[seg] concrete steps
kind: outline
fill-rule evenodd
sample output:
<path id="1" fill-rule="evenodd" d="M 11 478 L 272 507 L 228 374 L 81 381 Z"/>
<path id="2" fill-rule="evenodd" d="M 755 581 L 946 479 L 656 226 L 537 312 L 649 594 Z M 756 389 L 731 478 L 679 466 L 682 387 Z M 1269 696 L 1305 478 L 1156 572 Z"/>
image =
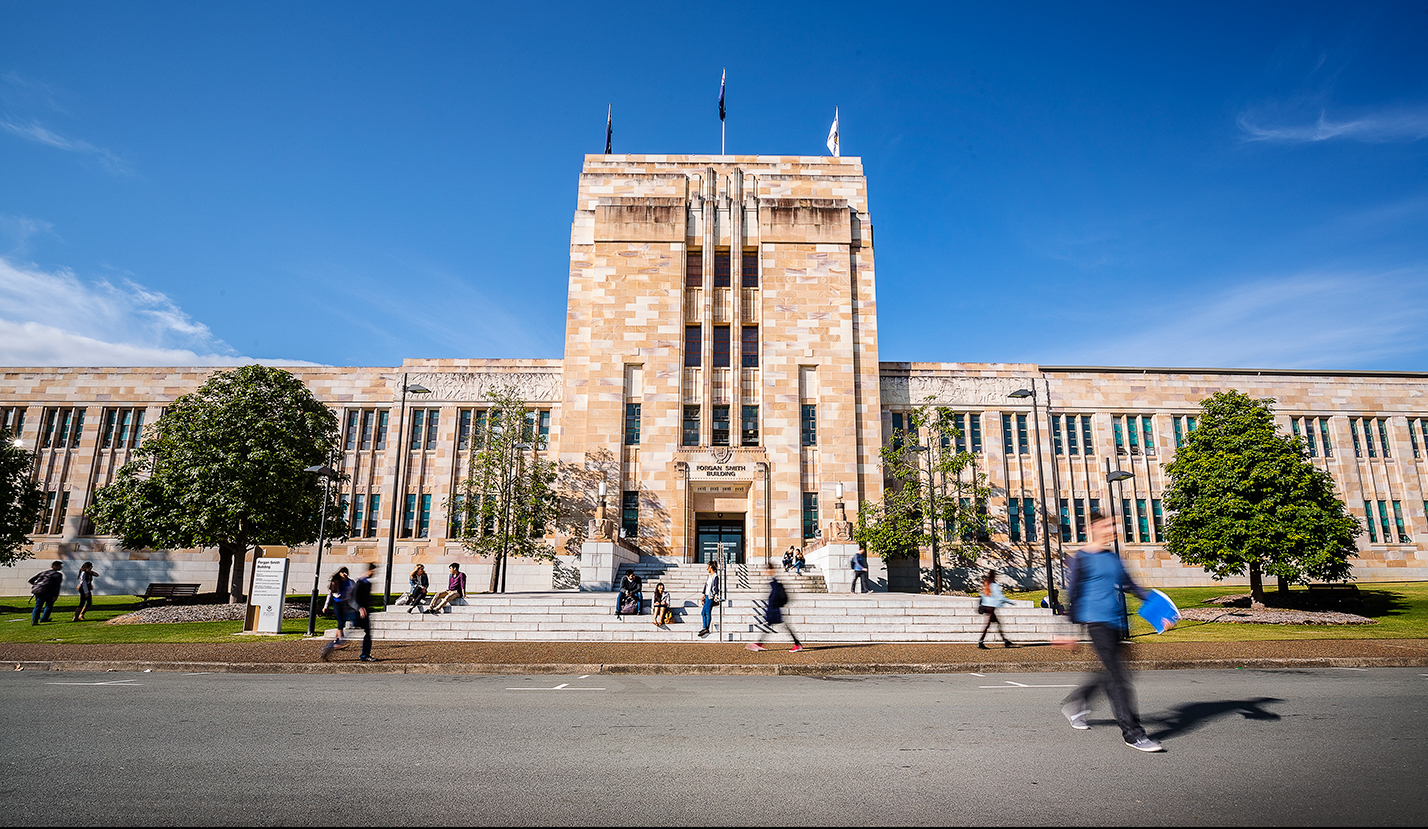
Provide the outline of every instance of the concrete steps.
<path id="1" fill-rule="evenodd" d="M 706 567 L 696 564 L 677 565 L 656 560 L 643 560 L 639 563 L 621 565 L 616 575 L 617 585 L 627 572 L 634 572 L 642 579 L 646 598 L 652 595 L 656 583 L 663 582 L 668 592 L 676 598 L 701 595 L 707 575 Z M 731 593 L 767 591 L 767 583 L 761 568 L 745 565 L 735 565 L 724 573 L 726 590 Z M 784 573 L 780 566 L 777 576 L 790 593 L 827 593 L 826 580 L 814 567 L 806 566 L 802 575 L 791 572 Z"/>
<path id="2" fill-rule="evenodd" d="M 541 593 L 478 594 L 436 616 L 406 612 L 402 606 L 374 615 L 374 637 L 391 640 L 555 641 L 618 641 L 641 642 L 699 641 L 696 635 L 701 623 L 697 594 L 674 595 L 675 623 L 658 628 L 652 624 L 647 598 L 642 615 L 617 619 L 614 615 L 615 593 Z M 976 598 L 894 593 L 844 594 L 790 592 L 791 603 L 783 609 L 785 617 L 804 642 L 975 642 L 985 620 L 976 610 Z M 763 592 L 750 590 L 731 593 L 724 602 L 723 641 L 748 642 L 760 636 L 764 601 Z M 1000 610 L 999 616 L 1013 642 L 1044 642 L 1065 629 L 1063 620 L 1044 609 L 1022 603 Z M 717 627 L 719 608 L 713 612 Z"/>

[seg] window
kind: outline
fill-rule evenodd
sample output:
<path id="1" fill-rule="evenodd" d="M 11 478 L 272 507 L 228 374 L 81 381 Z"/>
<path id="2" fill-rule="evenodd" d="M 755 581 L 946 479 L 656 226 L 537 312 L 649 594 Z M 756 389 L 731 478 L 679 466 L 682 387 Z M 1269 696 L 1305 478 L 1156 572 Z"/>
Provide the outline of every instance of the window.
<path id="1" fill-rule="evenodd" d="M 144 408 L 119 408 L 105 410 L 102 421 L 102 433 L 100 437 L 100 449 L 118 448 L 134 448 L 138 446 L 145 412 Z M 348 441 L 353 437 L 349 434 Z"/>
<path id="2" fill-rule="evenodd" d="M 1013 436 L 1011 415 L 1003 413 L 1001 417 L 1004 455 L 1009 456 L 1014 454 Z"/>
<path id="3" fill-rule="evenodd" d="M 422 494 L 420 501 L 420 508 L 417 537 L 422 538 L 427 538 L 429 534 L 431 507 L 432 498 L 431 494 Z"/>
<path id="4" fill-rule="evenodd" d="M 551 424 L 551 412 L 548 410 L 539 410 L 537 413 L 537 447 L 540 449 L 546 449 L 549 445 L 549 439 Z"/>
<path id="5" fill-rule="evenodd" d="M 1074 499 L 1075 516 L 1076 538 L 1076 542 L 1084 542 L 1087 540 L 1086 529 L 1086 512 L 1084 499 Z"/>
<path id="6" fill-rule="evenodd" d="M 463 409 L 458 412 L 457 446 L 458 451 L 467 451 L 470 447 L 470 443 L 472 412 L 468 409 Z"/>
<path id="7" fill-rule="evenodd" d="M 380 512 L 381 498 L 380 494 L 373 494 L 369 496 L 369 507 L 365 532 L 364 534 L 369 537 L 375 536 Z"/>
<path id="8" fill-rule="evenodd" d="M 803 492 L 802 497 L 802 509 L 803 539 L 811 539 L 817 537 L 819 521 L 818 508 L 818 492 Z"/>
<path id="9" fill-rule="evenodd" d="M 1188 439 L 1189 433 L 1196 430 L 1196 416 L 1177 415 L 1172 417 L 1172 425 L 1177 449 L 1182 448 L 1186 439 Z"/>
<path id="10" fill-rule="evenodd" d="M 1016 414 L 1017 440 L 1018 450 L 1020 454 L 1029 454 L 1029 446 L 1027 424 L 1027 415 L 1023 414 Z"/>
<path id="11" fill-rule="evenodd" d="M 1350 427 L 1352 442 L 1354 449 L 1355 457 L 1360 458 L 1364 457 L 1359 433 L 1360 425 L 1360 418 L 1350 418 Z"/>
<path id="12" fill-rule="evenodd" d="M 711 406 L 711 445 L 718 446 L 730 446 L 730 407 L 726 405 Z"/>
<path id="13" fill-rule="evenodd" d="M 1009 541 L 1014 542 L 1021 542 L 1020 515 L 1020 498 L 1010 498 L 1008 505 L 1008 529 Z"/>
<path id="14" fill-rule="evenodd" d="M 40 445 L 40 448 L 51 448 L 58 449 L 78 447 L 84 423 L 85 410 L 81 408 L 50 409 L 46 412 Z"/>
<path id="15" fill-rule="evenodd" d="M 1071 415 L 1067 414 L 1065 418 L 1065 447 L 1067 455 L 1077 455 L 1082 453 L 1082 445 L 1086 455 L 1094 454 L 1092 448 L 1091 415 Z M 1053 431 L 1059 441 L 1061 434 L 1060 415 L 1053 419 Z"/>
<path id="16" fill-rule="evenodd" d="M 1387 509 L 1386 501 L 1378 500 L 1378 508 L 1384 543 L 1392 543 L 1392 538 Z"/>
<path id="17" fill-rule="evenodd" d="M 1094 448 L 1092 430 L 1091 415 L 1081 415 L 1080 419 L 1081 421 L 1083 454 L 1087 456 L 1094 455 Z"/>
<path id="18" fill-rule="evenodd" d="M 428 410 L 426 448 L 428 451 L 436 449 L 438 431 L 438 420 L 439 410 L 435 409 Z"/>
<path id="19" fill-rule="evenodd" d="M 1382 454 L 1385 459 L 1391 457 L 1390 443 L 1388 436 L 1387 418 L 1378 418 L 1377 421 L 1378 432 Z"/>
<path id="20" fill-rule="evenodd" d="M 1113 434 L 1116 454 L 1121 455 L 1127 454 L 1134 455 L 1142 454 L 1142 446 L 1146 455 L 1154 455 L 1154 432 L 1152 416 L 1112 415 Z"/>
<path id="21" fill-rule="evenodd" d="M 19 438 L 23 430 L 26 407 L 0 407 L 0 429 L 8 430 L 13 438 Z"/>
<path id="22" fill-rule="evenodd" d="M 1367 531 L 1369 535 L 1371 543 L 1377 543 L 1377 536 L 1374 521 L 1372 501 L 1365 500 L 1364 505 Z"/>
<path id="23" fill-rule="evenodd" d="M 1399 500 L 1393 500 L 1392 505 L 1393 513 L 1398 539 L 1400 543 L 1410 543 L 1411 539 L 1407 532 L 1401 509 L 1401 505 Z"/>
<path id="24" fill-rule="evenodd" d="M 730 346 L 730 326 L 713 326 L 712 355 L 712 367 L 729 367 L 731 363 Z"/>
<path id="25" fill-rule="evenodd" d="M 684 367 L 701 367 L 702 338 L 700 325 L 688 325 L 685 330 L 685 352 Z"/>
<path id="26" fill-rule="evenodd" d="M 422 448 L 423 429 L 425 410 L 417 409 L 412 411 L 411 415 L 410 436 L 410 450 L 416 451 Z"/>
<path id="27" fill-rule="evenodd" d="M 1067 448 L 1069 455 L 1079 455 L 1077 429 L 1077 419 L 1075 415 L 1066 415 L 1066 426 Z"/>
<path id="28" fill-rule="evenodd" d="M 1053 453 L 1056 455 L 1065 455 L 1062 437 L 1061 415 L 1052 415 L 1050 419 L 1051 423 L 1051 430 L 1053 441 Z"/>
<path id="29" fill-rule="evenodd" d="M 714 272 L 713 287 L 731 287 L 730 252 L 726 250 L 715 252 L 714 261 Z"/>
<path id="30" fill-rule="evenodd" d="M 360 431 L 359 426 L 360 411 L 354 410 L 348 412 L 344 451 L 351 451 L 356 448 L 358 436 Z M 104 445 L 107 449 L 109 443 L 109 438 L 113 430 L 113 417 L 112 412 L 106 423 Z"/>
<path id="31" fill-rule="evenodd" d="M 681 446 L 698 446 L 700 439 L 700 405 L 684 405 L 683 410 L 683 423 L 681 439 Z"/>
<path id="32" fill-rule="evenodd" d="M 981 425 L 981 414 L 976 412 L 968 413 L 968 421 L 971 445 L 971 452 L 975 454 L 979 454 L 983 452 Z"/>
<path id="33" fill-rule="evenodd" d="M 1153 416 L 1149 415 L 1141 415 L 1141 426 L 1144 450 L 1147 455 L 1155 455 L 1155 442 L 1154 435 Z"/>
<path id="34" fill-rule="evenodd" d="M 639 491 L 624 491 L 622 495 L 621 516 L 621 531 L 623 536 L 627 538 L 636 538 L 639 533 Z"/>
<path id="35" fill-rule="evenodd" d="M 457 494 L 452 497 L 450 506 L 448 538 L 461 538 L 466 508 L 466 496 L 462 494 Z"/>
<path id="36" fill-rule="evenodd" d="M 475 410 L 473 417 L 474 445 L 477 448 L 484 448 L 487 431 L 488 421 L 488 411 L 484 409 Z"/>
<path id="37" fill-rule="evenodd" d="M 1127 544 L 1134 540 L 1133 525 L 1133 518 L 1130 511 L 1131 504 L 1129 499 L 1122 498 L 1121 502 L 1124 536 Z"/>
<path id="38" fill-rule="evenodd" d="M 364 535 L 364 508 L 366 499 L 364 495 L 358 494 L 352 499 L 353 509 L 350 525 L 352 537 L 360 537 Z"/>
<path id="39" fill-rule="evenodd" d="M 364 451 L 370 450 L 372 446 L 374 423 L 374 412 L 370 410 L 362 412 L 362 429 L 360 443 L 360 449 Z"/>
<path id="40" fill-rule="evenodd" d="M 801 446 L 817 446 L 817 429 L 816 404 L 800 404 L 800 438 Z"/>
<path id="41" fill-rule="evenodd" d="M 1422 418 L 1409 418 L 1408 423 L 1408 430 L 1414 458 L 1422 458 L 1422 452 L 1420 448 L 1420 435 L 1423 448 L 1428 448 L 1428 419 Z"/>
<path id="42" fill-rule="evenodd" d="M 759 274 L 758 270 L 759 260 L 757 251 L 742 251 L 741 284 L 743 288 L 759 288 Z"/>
<path id="43" fill-rule="evenodd" d="M 891 443 L 892 449 L 896 450 L 901 448 L 904 444 L 905 428 L 905 416 L 901 413 L 891 413 L 890 417 L 892 426 Z"/>
<path id="44" fill-rule="evenodd" d="M 641 403 L 627 403 L 625 414 L 624 445 L 639 445 L 641 437 Z"/>
<path id="45" fill-rule="evenodd" d="M 415 519 L 417 498 L 417 494 L 406 494 L 402 517 L 400 537 L 405 538 L 411 537 L 413 532 Z"/>
<path id="46" fill-rule="evenodd" d="M 759 446 L 759 405 L 744 405 L 742 409 L 741 426 L 741 445 L 746 446 Z"/>
<path id="47" fill-rule="evenodd" d="M 1136 510 L 1138 533 L 1138 541 L 1142 543 L 1151 543 L 1151 538 L 1149 526 L 1149 517 L 1146 508 L 1146 499 L 1136 499 Z"/>
<path id="48" fill-rule="evenodd" d="M 1160 499 L 1151 499 L 1154 540 L 1157 544 L 1163 542 L 1163 519 L 1162 504 Z"/>
<path id="49" fill-rule="evenodd" d="M 703 288 L 703 275 L 702 271 L 703 259 L 701 250 L 694 249 L 689 251 L 686 258 L 686 288 Z"/>
<path id="50" fill-rule="evenodd" d="M 759 367 L 759 330 L 757 326 L 743 326 L 741 334 L 741 366 L 747 368 Z"/>
<path id="51" fill-rule="evenodd" d="M 1036 522 L 1034 501 L 1030 498 L 1010 498 L 1008 510 L 1009 536 L 1011 541 L 1016 542 L 1024 541 L 1029 543 L 1037 541 L 1035 526 Z"/>

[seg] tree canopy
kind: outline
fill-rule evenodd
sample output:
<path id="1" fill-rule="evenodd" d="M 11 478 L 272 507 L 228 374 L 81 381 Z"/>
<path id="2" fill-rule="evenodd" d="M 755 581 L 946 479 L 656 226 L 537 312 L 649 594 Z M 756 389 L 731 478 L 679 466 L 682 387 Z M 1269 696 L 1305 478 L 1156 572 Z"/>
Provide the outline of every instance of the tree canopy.
<path id="1" fill-rule="evenodd" d="M 229 592 L 233 602 L 243 601 L 243 559 L 250 545 L 309 545 L 318 539 L 323 487 L 320 478 L 304 469 L 330 462 L 339 449 L 339 420 L 297 377 L 281 369 L 253 365 L 214 374 L 197 390 L 174 401 L 147 431 L 142 443 L 111 484 L 98 492 L 89 513 L 101 532 L 118 536 L 126 548 L 218 547 L 220 552 L 219 593 Z M 344 538 L 348 530 L 336 501 L 338 486 L 328 496 L 327 535 Z"/>
<path id="2" fill-rule="evenodd" d="M 447 506 L 458 519 L 454 533 L 466 549 L 493 560 L 490 592 L 504 591 L 504 567 L 511 556 L 553 560 L 555 551 L 544 539 L 549 523 L 556 518 L 555 465 L 541 456 L 534 411 L 529 411 L 515 388 L 507 387 L 491 392 L 492 404 L 471 440 L 467 474 Z"/>
<path id="3" fill-rule="evenodd" d="M 0 567 L 33 557 L 31 550 L 24 548 L 30 541 L 29 534 L 39 519 L 44 495 L 32 478 L 33 455 L 14 443 L 15 437 L 8 429 L 0 429 Z"/>
<path id="4" fill-rule="evenodd" d="M 1263 601 L 1262 575 L 1269 574 L 1291 582 L 1346 580 L 1350 573 L 1350 558 L 1356 555 L 1359 524 L 1335 493 L 1331 476 L 1311 463 L 1301 439 L 1284 433 L 1275 428 L 1271 399 L 1255 400 L 1233 389 L 1202 400 L 1198 425 L 1165 469 L 1171 484 L 1164 497 L 1170 514 L 1166 530 L 1167 550 L 1187 564 L 1202 567 L 1217 580 L 1249 573 L 1253 601 Z"/>

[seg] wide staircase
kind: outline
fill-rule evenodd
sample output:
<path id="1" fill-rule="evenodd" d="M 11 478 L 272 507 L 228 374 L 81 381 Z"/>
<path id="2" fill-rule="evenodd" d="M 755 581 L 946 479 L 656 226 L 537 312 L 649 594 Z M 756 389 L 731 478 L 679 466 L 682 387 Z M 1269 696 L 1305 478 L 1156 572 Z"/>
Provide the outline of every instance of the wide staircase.
<path id="1" fill-rule="evenodd" d="M 563 591 L 469 595 L 465 604 L 447 607 L 440 615 L 409 613 L 401 605 L 373 615 L 375 638 L 398 640 L 544 641 L 620 641 L 633 642 L 716 641 L 751 642 L 760 636 L 768 582 L 759 568 L 731 567 L 720 628 L 720 607 L 714 608 L 715 635 L 701 641 L 696 634 L 700 627 L 700 596 L 706 574 L 704 566 L 646 560 L 620 568 L 637 571 L 645 582 L 642 615 L 615 618 L 616 593 Z M 778 572 L 791 598 L 783 613 L 803 642 L 976 642 L 984 620 L 973 597 L 894 593 L 828 594 L 822 575 L 806 567 L 803 577 Z M 1012 641 L 1021 643 L 1049 641 L 1055 632 L 1064 632 L 1064 621 L 1027 602 L 1017 602 L 997 613 Z M 655 582 L 665 583 L 675 620 L 669 625 L 655 626 L 649 611 Z"/>

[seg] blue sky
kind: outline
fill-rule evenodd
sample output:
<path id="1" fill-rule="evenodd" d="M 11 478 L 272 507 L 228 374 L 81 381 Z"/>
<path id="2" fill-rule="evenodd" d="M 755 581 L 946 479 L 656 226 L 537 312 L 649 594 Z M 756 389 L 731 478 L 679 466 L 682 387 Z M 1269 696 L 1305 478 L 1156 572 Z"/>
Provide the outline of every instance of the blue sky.
<path id="1" fill-rule="evenodd" d="M 1428 4 L 889 4 L 526 4 L 198 3 L 0 2 L 0 365 L 207 364 L 259 360 L 390 366 L 405 357 L 561 357 L 570 223 L 582 154 L 602 150 L 606 104 L 614 104 L 616 152 L 685 153 L 718 151 L 717 86 L 727 66 L 730 153 L 820 154 L 835 105 L 841 109 L 843 154 L 863 157 L 876 230 L 881 359 L 1428 370 Z"/>

